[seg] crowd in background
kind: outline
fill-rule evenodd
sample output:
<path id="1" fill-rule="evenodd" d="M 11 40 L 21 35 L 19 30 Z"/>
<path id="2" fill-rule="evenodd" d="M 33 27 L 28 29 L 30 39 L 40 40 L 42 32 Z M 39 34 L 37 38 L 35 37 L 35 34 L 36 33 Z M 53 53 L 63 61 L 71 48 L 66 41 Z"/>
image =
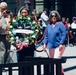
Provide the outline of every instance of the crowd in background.
<path id="1" fill-rule="evenodd" d="M 7 54 L 6 56 L 7 50 L 11 49 L 10 48 L 10 44 L 6 39 L 5 29 L 7 25 L 10 25 L 11 18 L 14 17 L 13 12 L 12 14 L 12 10 L 8 10 L 8 6 L 6 2 L 1 2 L 0 5 L 0 58 L 1 62 L 0 63 L 2 63 L 6 62 L 6 60 Z M 21 7 L 16 16 L 20 16 L 18 15 L 23 14 L 25 15 L 26 14 L 34 16 L 34 19 L 39 21 L 41 26 L 41 29 L 43 33 L 42 34 L 45 32 L 46 27 L 49 22 L 49 18 L 48 9 L 46 8 L 45 7 L 42 13 L 37 12 L 39 11 L 35 9 L 31 10 L 30 8 L 30 4 L 32 4 L 28 1 L 26 2 L 25 0 L 24 6 Z M 76 41 L 76 17 L 73 17 L 72 19 L 72 23 L 69 22 L 69 18 L 61 17 L 60 22 L 64 23 L 63 24 L 66 28 L 66 32 L 67 36 L 66 37 L 66 42 L 65 40 L 66 44 L 67 46 L 69 41 L 69 43 L 72 43 L 72 45 L 75 45 Z M 24 59 L 20 59 L 24 56 L 21 57 L 22 53 L 24 53 L 24 50 L 21 54 L 21 52 L 19 53 L 20 55 L 19 59 L 20 57 L 19 61 L 22 61 Z M 32 53 L 32 56 L 34 56 L 34 53 Z M 33 52 L 35 50 L 35 46 L 34 48 Z M 2 49 L 2 53 L 1 51 Z M 26 54 L 27 56 L 27 53 Z"/>
<path id="2" fill-rule="evenodd" d="M 30 7 L 30 2 L 28 1 L 26 2 L 25 0 L 25 5 L 21 7 L 16 16 L 19 16 L 20 14 L 25 15 L 32 15 L 36 21 L 37 19 L 40 24 L 40 27 L 42 31 L 42 33 L 44 36 L 44 37 L 39 46 L 42 45 L 43 45 L 43 51 L 47 50 L 46 49 L 46 47 L 49 51 L 49 57 L 52 58 L 61 58 L 63 53 L 64 53 L 65 49 L 65 47 L 71 43 L 74 46 L 76 42 L 76 17 L 73 17 L 72 19 L 72 23 L 69 22 L 69 18 L 63 17 L 61 17 L 57 10 L 50 11 L 50 14 L 48 14 L 48 9 L 46 8 L 44 8 L 43 12 L 41 14 L 38 12 L 39 11 L 35 9 L 31 10 Z M 8 51 L 9 51 L 11 46 L 10 42 L 7 41 L 6 34 L 6 26 L 11 24 L 10 23 L 11 20 L 14 16 L 12 12 L 12 10 L 8 10 L 8 6 L 6 2 L 1 2 L 0 5 L 0 64 L 5 63 L 6 63 L 8 56 Z M 30 45 L 31 46 L 27 48 L 26 46 L 26 48 L 24 47 L 19 51 L 17 52 L 18 62 L 26 61 L 24 60 L 25 56 L 30 56 L 34 57 L 34 50 L 36 50 L 35 44 L 34 43 Z M 64 71 L 62 67 L 62 75 L 64 75 Z M 29 29 L 30 29 L 30 26 L 25 27 Z M 41 36 L 40 40 L 42 38 Z"/>

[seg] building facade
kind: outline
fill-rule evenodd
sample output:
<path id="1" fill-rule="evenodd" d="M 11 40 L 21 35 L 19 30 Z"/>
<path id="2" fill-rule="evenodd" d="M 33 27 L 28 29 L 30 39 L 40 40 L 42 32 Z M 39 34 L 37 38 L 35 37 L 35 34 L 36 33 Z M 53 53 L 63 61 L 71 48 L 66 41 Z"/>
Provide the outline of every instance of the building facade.
<path id="1" fill-rule="evenodd" d="M 60 14 L 62 17 L 69 17 L 71 20 L 73 16 L 76 16 L 76 0 L 30 0 L 31 4 L 31 9 L 37 8 L 36 9 L 41 13 L 45 7 L 46 8 L 50 11 L 47 12 L 49 12 L 53 10 L 57 10 Z M 6 1 L 8 4 L 8 9 L 11 10 L 14 14 L 18 14 L 17 13 L 20 8 L 20 7 L 24 5 L 24 1 L 26 0 L 0 0 L 2 1 Z"/>
<path id="2" fill-rule="evenodd" d="M 70 20 L 70 23 L 72 21 L 72 17 L 75 16 L 76 16 L 76 0 L 35 0 L 35 6 L 38 10 L 42 11 L 43 8 L 48 8 L 49 12 L 53 10 L 56 10 L 60 13 L 61 17 L 66 17 L 67 19 L 67 16 Z"/>

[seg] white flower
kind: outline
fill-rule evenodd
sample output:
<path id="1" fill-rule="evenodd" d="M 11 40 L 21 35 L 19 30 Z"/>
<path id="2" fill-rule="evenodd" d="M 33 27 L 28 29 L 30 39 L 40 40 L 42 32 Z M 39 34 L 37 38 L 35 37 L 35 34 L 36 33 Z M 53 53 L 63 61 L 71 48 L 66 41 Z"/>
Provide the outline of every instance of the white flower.
<path id="1" fill-rule="evenodd" d="M 35 35 L 33 35 L 32 38 L 35 38 Z"/>
<path id="2" fill-rule="evenodd" d="M 37 32 L 40 32 L 38 31 L 40 30 L 36 29 Z"/>
<path id="3" fill-rule="evenodd" d="M 34 24 L 37 22 L 33 21 L 33 25 Z"/>
<path id="4" fill-rule="evenodd" d="M 30 20 L 30 17 L 28 17 L 28 20 Z"/>
<path id="5" fill-rule="evenodd" d="M 9 38 L 12 40 L 14 40 L 14 37 Z"/>
<path id="6" fill-rule="evenodd" d="M 10 34 L 13 32 L 9 31 L 9 35 Z"/>
<path id="7" fill-rule="evenodd" d="M 14 19 L 11 21 L 16 22 L 16 20 Z"/>
<path id="8" fill-rule="evenodd" d="M 11 25 L 10 28 L 13 28 Z"/>
<path id="9" fill-rule="evenodd" d="M 22 16 L 20 16 L 19 19 L 22 19 Z"/>
<path id="10" fill-rule="evenodd" d="M 29 40 L 28 39 L 25 41 L 29 43 Z"/>

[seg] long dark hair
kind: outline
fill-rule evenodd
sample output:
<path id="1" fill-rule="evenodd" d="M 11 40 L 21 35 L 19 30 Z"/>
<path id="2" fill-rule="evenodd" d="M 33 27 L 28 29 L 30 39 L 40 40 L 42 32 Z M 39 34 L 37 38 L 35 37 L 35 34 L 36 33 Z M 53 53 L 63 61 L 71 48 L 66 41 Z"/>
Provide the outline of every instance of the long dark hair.
<path id="1" fill-rule="evenodd" d="M 51 11 L 50 13 L 48 22 L 51 23 L 52 23 L 52 14 L 53 12 L 56 16 L 57 20 L 57 22 L 61 20 L 61 17 L 59 13 L 55 10 Z"/>
<path id="2" fill-rule="evenodd" d="M 29 14 L 29 9 L 27 9 L 24 5 L 20 10 L 20 14 L 22 10 L 26 10 Z"/>

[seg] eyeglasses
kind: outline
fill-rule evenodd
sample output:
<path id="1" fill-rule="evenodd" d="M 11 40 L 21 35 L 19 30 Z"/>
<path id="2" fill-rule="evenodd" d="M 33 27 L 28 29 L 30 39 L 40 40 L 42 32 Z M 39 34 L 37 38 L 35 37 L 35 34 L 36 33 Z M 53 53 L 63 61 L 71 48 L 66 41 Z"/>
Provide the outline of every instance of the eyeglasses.
<path id="1" fill-rule="evenodd" d="M 2 11 L 7 10 L 7 8 L 2 8 Z"/>

